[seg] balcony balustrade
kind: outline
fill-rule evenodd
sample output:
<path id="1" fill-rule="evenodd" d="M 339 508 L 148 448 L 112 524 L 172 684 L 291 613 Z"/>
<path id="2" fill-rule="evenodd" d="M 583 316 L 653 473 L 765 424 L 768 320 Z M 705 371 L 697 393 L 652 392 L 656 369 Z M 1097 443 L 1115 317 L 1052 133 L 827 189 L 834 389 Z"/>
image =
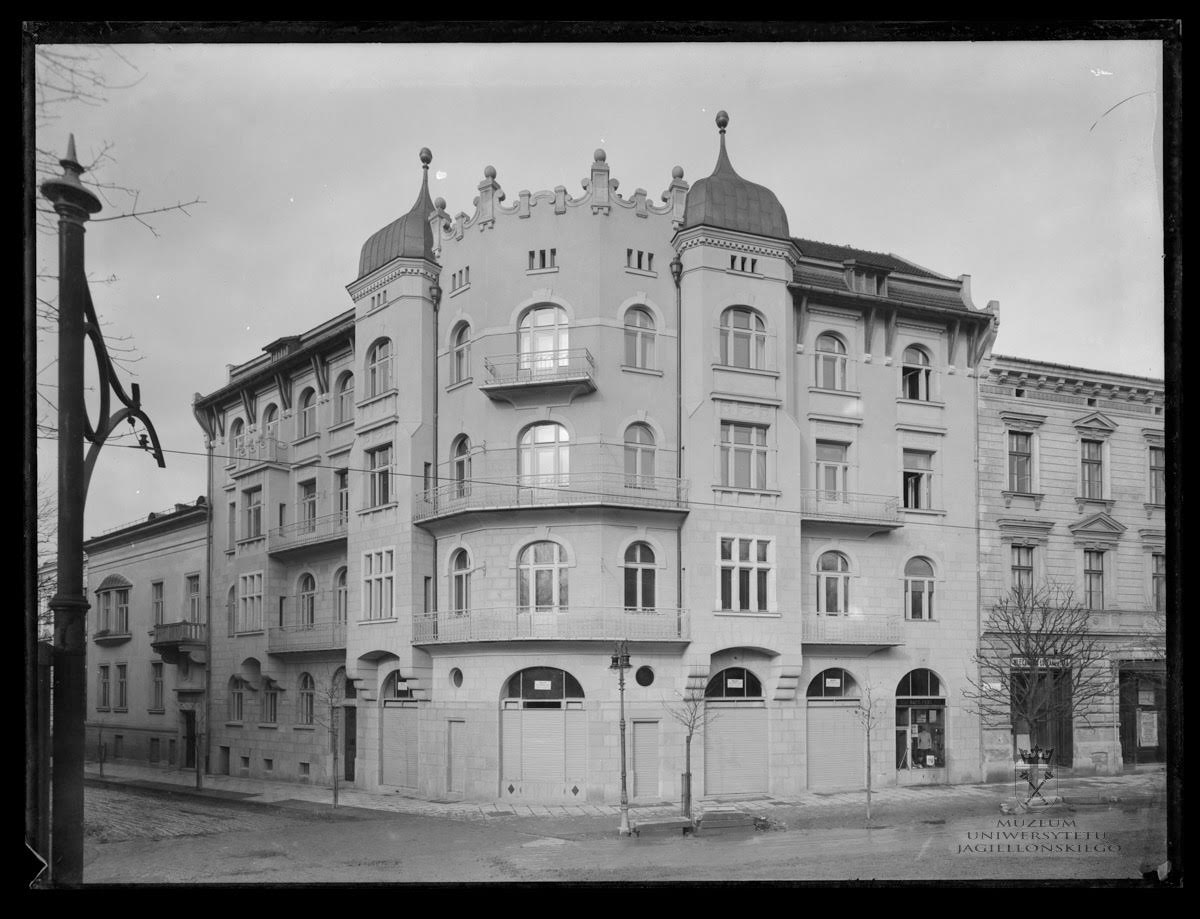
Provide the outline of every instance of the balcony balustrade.
<path id="1" fill-rule="evenodd" d="M 307 505 L 297 509 L 298 521 L 269 530 L 267 549 L 269 554 L 279 555 L 317 545 L 345 540 L 347 533 L 348 513 L 336 513 L 319 516 L 311 515 Z"/>
<path id="2" fill-rule="evenodd" d="M 839 616 L 807 614 L 802 618 L 802 641 L 806 644 L 895 646 L 904 645 L 901 622 L 898 617 L 877 615 L 867 616 Z"/>
<path id="3" fill-rule="evenodd" d="M 495 355 L 484 358 L 485 378 L 479 388 L 490 396 L 500 395 L 519 389 L 534 389 L 565 386 L 578 388 L 582 392 L 595 391 L 596 362 L 588 348 L 565 348 L 555 350 Z"/>
<path id="4" fill-rule="evenodd" d="M 413 644 L 436 644 L 464 642 L 537 640 L 644 641 L 685 642 L 691 640 L 687 610 L 672 608 L 636 610 L 619 607 L 572 607 L 533 609 L 503 607 L 415 614 L 413 618 Z"/>
<path id="5" fill-rule="evenodd" d="M 802 519 L 808 521 L 822 521 L 889 529 L 899 528 L 903 523 L 898 512 L 899 501 L 897 497 L 818 489 L 801 491 L 801 505 Z"/>
<path id="6" fill-rule="evenodd" d="M 347 594 L 323 589 L 314 593 L 281 598 L 278 616 L 272 617 L 275 624 L 268 627 L 267 650 L 268 654 L 286 654 L 312 652 L 341 651 L 346 648 L 346 624 Z"/>
<path id="7" fill-rule="evenodd" d="M 235 475 L 248 471 L 264 463 L 270 463 L 284 465 L 289 462 L 289 445 L 273 438 L 243 438 L 241 442 L 235 445 L 231 455 L 233 462 Z"/>
<path id="8" fill-rule="evenodd" d="M 600 443 L 555 447 L 557 471 L 520 474 L 521 466 L 547 465 L 546 455 L 525 454 L 513 449 L 475 451 L 467 458 L 469 462 L 451 465 L 438 486 L 415 495 L 413 520 L 422 521 L 474 511 L 585 505 L 601 505 L 673 510 L 687 510 L 688 486 L 687 480 L 627 470 L 647 468 L 643 453 L 640 468 L 626 454 L 624 445 Z M 674 453 L 660 450 L 654 455 L 657 466 L 675 467 Z"/>
<path id="9" fill-rule="evenodd" d="M 157 624 L 152 631 L 151 644 L 153 651 L 161 656 L 166 663 L 176 664 L 182 655 L 186 655 L 195 663 L 204 663 L 207 639 L 207 625 L 199 621 L 179 621 L 177 622 Z"/>

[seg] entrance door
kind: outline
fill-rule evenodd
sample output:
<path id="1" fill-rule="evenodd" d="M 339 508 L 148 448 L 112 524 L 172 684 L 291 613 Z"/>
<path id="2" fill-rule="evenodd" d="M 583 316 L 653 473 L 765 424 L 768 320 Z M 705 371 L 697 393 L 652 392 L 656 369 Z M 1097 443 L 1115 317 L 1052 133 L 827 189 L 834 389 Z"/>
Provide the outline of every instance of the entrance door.
<path id="1" fill-rule="evenodd" d="M 194 768 L 196 764 L 196 746 L 195 711 L 185 710 L 181 712 L 183 719 L 184 745 L 185 755 L 184 768 Z"/>
<path id="2" fill-rule="evenodd" d="M 632 742 L 633 782 L 632 794 L 635 799 L 656 799 L 660 797 L 659 776 L 659 722 L 633 722 Z"/>
<path id="3" fill-rule="evenodd" d="M 743 703 L 708 701 L 709 710 L 704 735 L 705 771 L 705 794 L 710 795 L 764 793 L 768 792 L 767 715 L 764 703 L 747 702 Z"/>
<path id="4" fill-rule="evenodd" d="M 465 723 L 461 721 L 449 721 L 447 736 L 447 792 L 453 794 L 460 794 L 464 791 L 465 753 Z"/>
<path id="5" fill-rule="evenodd" d="M 1140 669 L 1121 669 L 1119 673 L 1120 727 L 1122 758 L 1125 764 L 1135 766 L 1141 763 L 1156 763 L 1165 761 L 1165 673 L 1161 670 L 1153 670 L 1143 665 Z"/>
<path id="6" fill-rule="evenodd" d="M 382 713 L 383 745 L 382 784 L 416 789 L 418 777 L 418 720 L 419 710 L 415 707 L 383 706 Z"/>
<path id="7" fill-rule="evenodd" d="M 344 777 L 346 781 L 355 781 L 355 766 L 357 739 L 357 707 L 348 705 L 343 708 L 344 713 L 343 726 L 345 772 Z"/>
<path id="8" fill-rule="evenodd" d="M 856 702 L 810 702 L 807 711 L 808 718 L 806 747 L 807 755 L 808 787 L 813 790 L 858 789 L 865 787 L 865 741 L 862 727 L 855 714 Z"/>

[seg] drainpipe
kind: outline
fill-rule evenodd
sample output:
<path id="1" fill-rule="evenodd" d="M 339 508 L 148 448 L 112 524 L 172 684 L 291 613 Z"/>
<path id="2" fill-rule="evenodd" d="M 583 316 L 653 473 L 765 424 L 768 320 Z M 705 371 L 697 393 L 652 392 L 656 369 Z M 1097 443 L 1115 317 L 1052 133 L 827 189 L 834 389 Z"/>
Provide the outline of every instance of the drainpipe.
<path id="1" fill-rule="evenodd" d="M 678 491 L 683 475 L 683 442 L 682 419 L 683 412 L 682 393 L 682 306 L 681 287 L 682 263 L 677 252 L 669 265 L 675 286 L 675 297 L 677 328 L 676 359 L 676 411 L 677 453 L 676 474 Z M 682 520 L 676 530 L 677 576 L 677 600 L 682 618 L 683 600 Z M 680 638 L 682 636 L 682 619 L 679 623 Z"/>
<path id="2" fill-rule="evenodd" d="M 212 663 L 213 659 L 212 646 L 213 634 L 212 623 L 213 527 L 213 438 L 207 437 L 207 446 L 206 551 L 206 601 L 205 616 L 206 632 L 205 651 L 206 655 L 204 697 L 204 713 L 203 728 L 198 739 L 195 761 L 197 790 L 203 787 L 203 769 L 201 765 L 202 760 L 207 766 L 210 729 Z"/>
<path id="3" fill-rule="evenodd" d="M 433 308 L 433 319 L 434 329 L 432 354 L 433 398 L 433 438 L 431 487 L 436 491 L 438 486 L 439 432 L 439 387 L 438 364 L 439 336 L 439 310 L 442 290 L 436 279 L 430 288 L 430 296 Z M 431 579 L 430 602 L 430 611 L 436 614 L 438 591 L 438 541 L 436 533 L 433 537 L 433 567 L 434 573 Z"/>

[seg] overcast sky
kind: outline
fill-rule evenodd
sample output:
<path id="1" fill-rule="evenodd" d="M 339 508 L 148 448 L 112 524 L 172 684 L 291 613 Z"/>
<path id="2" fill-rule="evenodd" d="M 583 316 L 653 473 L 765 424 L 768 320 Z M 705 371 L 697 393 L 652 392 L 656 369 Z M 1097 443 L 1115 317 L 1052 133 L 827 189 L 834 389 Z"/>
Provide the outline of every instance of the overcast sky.
<path id="1" fill-rule="evenodd" d="M 1161 47 L 1157 42 L 546 45 L 140 45 L 100 51 L 98 62 L 114 88 L 103 103 L 66 105 L 40 133 L 39 144 L 63 152 L 73 131 L 81 162 L 114 144 L 102 179 L 138 189 L 143 208 L 202 198 L 203 204 L 149 218 L 158 236 L 131 220 L 92 223 L 85 240 L 92 295 L 110 336 L 131 336 L 142 359 L 132 368 L 168 457 L 165 471 L 135 450 L 105 449 L 87 496 L 87 537 L 206 492 L 202 434 L 190 411 L 193 392 L 210 392 L 226 382 L 226 365 L 252 359 L 270 340 L 310 328 L 352 306 L 344 287 L 356 276 L 360 246 L 372 233 L 409 209 L 420 185 L 419 148 L 432 148 L 431 193 L 469 215 L 485 165 L 493 165 L 511 204 L 519 192 L 564 186 L 575 196 L 599 146 L 625 194 L 644 187 L 655 202 L 680 164 L 689 183 L 710 173 L 717 157 L 716 111 L 729 111 L 729 157 L 740 175 L 773 189 L 786 209 L 792 235 L 897 254 L 944 275 L 969 274 L 976 305 L 1000 301 L 999 353 L 1145 376 L 1162 377 Z M 38 441 L 40 478 L 54 484 L 54 443 Z M 38 239 L 39 271 L 57 271 L 53 236 Z M 100 218 L 127 209 L 131 200 L 112 194 Z M 54 357 L 48 343 L 39 352 L 39 372 Z M 38 382 L 55 383 L 52 366 Z"/>

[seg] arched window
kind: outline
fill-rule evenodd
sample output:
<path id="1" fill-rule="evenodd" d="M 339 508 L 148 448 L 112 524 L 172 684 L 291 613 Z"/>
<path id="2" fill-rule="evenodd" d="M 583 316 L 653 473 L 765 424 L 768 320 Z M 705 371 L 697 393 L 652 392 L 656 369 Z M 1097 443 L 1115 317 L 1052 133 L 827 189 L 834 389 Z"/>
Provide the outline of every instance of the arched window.
<path id="1" fill-rule="evenodd" d="M 270 441 L 278 440 L 278 412 L 277 407 L 273 404 L 269 404 L 263 413 L 262 428 L 262 434 L 264 439 Z"/>
<path id="2" fill-rule="evenodd" d="M 521 484 L 535 486 L 564 486 L 568 484 L 569 474 L 569 436 L 566 428 L 556 423 L 551 422 L 532 425 L 521 434 L 519 449 L 519 472 Z"/>
<path id="3" fill-rule="evenodd" d="M 836 550 L 822 553 L 818 561 L 816 578 L 817 584 L 817 612 L 828 615 L 845 615 L 849 608 L 850 566 L 846 556 Z"/>
<path id="4" fill-rule="evenodd" d="M 860 694 L 857 683 L 850 673 L 842 668 L 829 668 L 816 675 L 809 684 L 807 692 L 807 698 L 859 698 Z"/>
<path id="5" fill-rule="evenodd" d="M 653 317 L 645 308 L 633 307 L 626 311 L 624 320 L 625 352 L 625 365 L 633 367 L 647 369 L 654 367 L 654 353 L 656 330 Z"/>
<path id="6" fill-rule="evenodd" d="M 518 343 L 521 370 L 553 371 L 558 367 L 568 366 L 569 332 L 566 313 L 561 307 L 550 305 L 541 305 L 526 311 L 520 321 Z"/>
<path id="7" fill-rule="evenodd" d="M 451 559 L 452 579 L 452 591 L 453 609 L 456 614 L 462 614 L 470 610 L 470 559 L 465 549 L 457 549 Z"/>
<path id="8" fill-rule="evenodd" d="M 454 485 L 454 494 L 456 498 L 465 498 L 470 494 L 471 464 L 470 450 L 471 446 L 469 438 L 465 435 L 461 435 L 455 440 L 452 450 L 452 469 Z"/>
<path id="9" fill-rule="evenodd" d="M 566 610 L 568 603 L 568 569 L 564 550 L 559 544 L 549 541 L 539 541 L 527 545 L 521 550 L 518 561 L 518 600 L 519 612 L 561 612 Z"/>
<path id="10" fill-rule="evenodd" d="M 624 437 L 624 461 L 627 487 L 654 488 L 656 442 L 652 430 L 646 424 L 636 423 L 627 427 Z"/>
<path id="11" fill-rule="evenodd" d="M 299 403 L 297 435 L 298 439 L 310 436 L 317 432 L 316 419 L 316 402 L 314 390 L 307 387 L 300 395 Z"/>
<path id="12" fill-rule="evenodd" d="M 304 725 L 312 725 L 315 721 L 315 706 L 316 688 L 314 678 L 306 672 L 301 674 L 298 683 L 299 690 L 298 695 L 298 723 Z"/>
<path id="13" fill-rule="evenodd" d="M 245 713 L 245 694 L 246 684 L 244 680 L 237 676 L 232 676 L 229 681 L 228 720 L 232 722 L 243 722 Z"/>
<path id="14" fill-rule="evenodd" d="M 547 667 L 534 667 L 519 671 L 510 677 L 504 689 L 504 698 L 502 704 L 504 708 L 580 708 L 585 695 L 579 682 L 571 673 L 557 668 Z"/>
<path id="15" fill-rule="evenodd" d="M 452 341 L 451 374 L 451 383 L 460 383 L 470 378 L 470 326 L 463 321 L 455 330 Z"/>
<path id="16" fill-rule="evenodd" d="M 365 395 L 369 398 L 383 394 L 392 388 L 391 375 L 391 359 L 392 349 L 390 339 L 381 339 L 372 345 L 367 354 L 366 373 L 367 391 Z"/>
<path id="17" fill-rule="evenodd" d="M 907 562 L 905 568 L 905 614 L 907 619 L 916 620 L 931 620 L 934 616 L 933 598 L 934 594 L 934 570 L 929 560 L 923 557 L 914 557 Z"/>
<path id="18" fill-rule="evenodd" d="M 354 414 L 354 377 L 352 373 L 346 372 L 339 379 L 337 385 L 337 394 L 335 406 L 335 423 L 339 424 L 353 420 Z"/>
<path id="19" fill-rule="evenodd" d="M 624 557 L 624 596 L 626 611 L 653 612 L 656 604 L 656 562 L 653 550 L 647 543 L 638 541 L 631 544 L 626 550 Z"/>
<path id="20" fill-rule="evenodd" d="M 342 567 L 337 570 L 334 577 L 335 609 L 335 621 L 340 624 L 345 624 L 348 619 L 348 594 L 347 567 Z"/>
<path id="21" fill-rule="evenodd" d="M 381 701 L 403 699 L 411 700 L 415 697 L 407 681 L 398 670 L 390 673 L 384 681 L 380 696 Z"/>
<path id="22" fill-rule="evenodd" d="M 815 385 L 819 388 L 842 391 L 847 389 L 847 348 L 843 341 L 836 335 L 829 333 L 823 333 L 817 337 L 815 344 L 815 364 L 816 368 Z"/>
<path id="23" fill-rule="evenodd" d="M 766 369 L 766 332 L 763 320 L 756 312 L 744 307 L 731 307 L 722 313 L 720 331 L 721 363 L 728 366 L 752 369 Z"/>
<path id="24" fill-rule="evenodd" d="M 229 458 L 232 463 L 238 456 L 243 455 L 245 437 L 244 433 L 245 427 L 244 422 L 240 418 L 233 421 L 230 427 L 230 431 L 228 440 L 229 452 Z"/>
<path id="25" fill-rule="evenodd" d="M 304 573 L 300 578 L 298 582 L 297 613 L 297 625 L 303 629 L 308 629 L 313 627 L 315 623 L 316 592 L 316 583 L 314 577 L 308 573 Z"/>
<path id="26" fill-rule="evenodd" d="M 752 671 L 741 667 L 732 667 L 721 671 L 710 679 L 704 693 L 705 698 L 720 699 L 762 699 L 762 683 Z"/>
<path id="27" fill-rule="evenodd" d="M 930 387 L 932 370 L 930 355 L 920 346 L 910 346 L 904 350 L 902 357 L 902 398 L 923 401 L 931 401 Z"/>
<path id="28" fill-rule="evenodd" d="M 940 768 L 945 766 L 946 709 L 944 688 L 938 676 L 930 670 L 922 668 L 911 671 L 900 680 L 896 689 L 896 757 L 898 769 L 919 769 Z"/>

